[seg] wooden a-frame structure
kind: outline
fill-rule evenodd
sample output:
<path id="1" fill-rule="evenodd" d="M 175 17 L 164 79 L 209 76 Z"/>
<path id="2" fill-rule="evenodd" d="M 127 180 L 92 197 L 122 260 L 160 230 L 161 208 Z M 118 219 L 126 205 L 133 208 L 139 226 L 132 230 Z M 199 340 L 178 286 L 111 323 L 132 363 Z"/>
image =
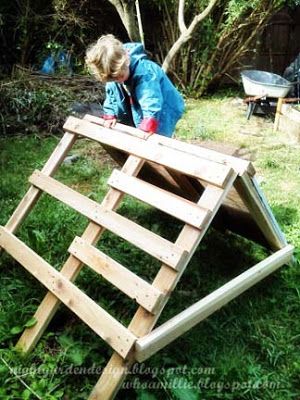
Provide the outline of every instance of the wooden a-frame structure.
<path id="1" fill-rule="evenodd" d="M 114 352 L 88 400 L 105 400 L 114 398 L 134 362 L 142 362 L 228 302 L 281 266 L 292 259 L 293 247 L 287 243 L 254 177 L 255 172 L 251 162 L 159 135 L 150 135 L 136 129 L 119 124 L 113 130 L 104 128 L 101 118 L 86 115 L 83 119 L 69 117 L 64 126 L 65 134 L 40 172 L 36 170 L 29 178 L 30 188 L 5 226 L 0 228 L 0 246 L 41 282 L 49 291 L 35 313 L 36 325 L 24 331 L 16 346 L 25 352 L 29 352 L 35 345 L 45 330 L 61 302 L 74 312 L 78 317 L 111 346 Z M 157 328 L 153 329 L 166 303 L 211 222 L 270 247 L 274 253 Z M 15 236 L 17 229 L 33 207 L 43 192 L 68 205 L 88 218 L 89 222 L 81 237 L 75 237 L 69 248 L 69 257 L 59 272 Z M 113 171 L 108 181 L 111 188 L 100 204 L 64 185 L 52 177 L 69 152 L 78 137 L 85 137 L 99 142 L 122 167 Z M 83 265 L 88 266 L 134 300 L 139 306 L 127 329 L 77 287 L 74 282 Z M 145 281 L 97 249 L 95 245 L 106 228 L 161 261 L 161 267 L 152 283 Z M 115 211 L 122 200 L 124 194 L 130 195 L 183 221 L 184 225 L 175 243 L 169 241 L 129 220 Z"/>

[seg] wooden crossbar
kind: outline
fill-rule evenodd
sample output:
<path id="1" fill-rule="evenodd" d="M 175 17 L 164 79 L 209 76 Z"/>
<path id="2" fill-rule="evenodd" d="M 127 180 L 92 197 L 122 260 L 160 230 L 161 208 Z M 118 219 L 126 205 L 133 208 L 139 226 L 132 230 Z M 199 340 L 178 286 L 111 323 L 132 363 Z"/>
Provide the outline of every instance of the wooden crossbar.
<path id="1" fill-rule="evenodd" d="M 136 128 L 119 123 L 116 123 L 116 130 L 133 136 L 142 138 L 146 140 L 172 148 L 188 154 L 192 154 L 206 160 L 212 161 L 226 165 L 232 168 L 240 175 L 244 174 L 246 172 L 252 176 L 255 174 L 255 170 L 251 162 L 246 160 L 225 154 L 219 152 L 202 146 L 196 145 L 160 135 L 151 135 Z M 105 120 L 101 118 L 87 114 L 84 118 L 86 120 L 102 126 L 104 125 Z"/>
<path id="2" fill-rule="evenodd" d="M 181 264 L 185 261 L 187 254 L 184 250 L 167 240 L 120 215 L 103 207 L 96 202 L 86 197 L 54 179 L 43 175 L 40 171 L 35 171 L 29 179 L 31 183 L 52 196 L 76 210 L 93 221 L 133 244 L 154 257 L 164 262 L 173 268 L 180 268 Z"/>
<path id="3" fill-rule="evenodd" d="M 64 129 L 69 132 L 78 134 L 91 139 L 145 159 L 171 168 L 186 174 L 206 181 L 220 187 L 224 187 L 227 181 L 229 172 L 231 168 L 209 160 L 205 160 L 193 155 L 182 152 L 175 149 L 169 148 L 147 141 L 147 145 L 145 145 L 145 140 L 125 134 L 119 135 L 114 133 L 109 129 L 100 126 L 90 122 L 73 117 L 69 117 L 64 125 Z"/>
<path id="4" fill-rule="evenodd" d="M 288 245 L 265 259 L 219 288 L 196 303 L 155 329 L 150 333 L 142 338 L 137 340 L 136 345 L 136 353 L 135 358 L 140 362 L 145 360 L 186 332 L 213 313 L 267 276 L 283 265 L 289 262 L 292 257 L 294 246 Z"/>
<path id="5" fill-rule="evenodd" d="M 117 122 L 115 126 L 115 130 L 119 132 L 123 132 L 132 136 L 137 137 L 138 137 L 145 140 L 152 135 L 152 133 L 148 133 L 139 129 L 133 127 L 128 125 L 122 124 Z M 104 126 L 105 121 L 103 118 L 88 114 L 86 114 L 83 119 L 101 126 Z"/>
<path id="6" fill-rule="evenodd" d="M 115 286 L 131 298 L 136 300 L 136 302 L 150 312 L 153 314 L 165 295 L 162 292 L 111 258 L 88 243 L 82 238 L 76 237 L 68 250 L 72 254 L 77 258 Z"/>
<path id="7" fill-rule="evenodd" d="M 184 222 L 199 228 L 205 223 L 210 212 L 206 209 L 201 208 L 196 204 L 181 197 L 164 190 L 135 177 L 131 177 L 115 169 L 108 180 L 108 184 L 116 189 L 120 190 L 142 201 L 183 221 Z"/>
<path id="8" fill-rule="evenodd" d="M 195 188 L 190 182 L 187 176 L 184 175 L 178 171 L 167 169 L 161 166 L 156 165 L 156 168 L 160 167 L 159 170 L 161 173 L 163 168 L 166 175 L 166 179 L 168 180 L 171 178 L 174 182 L 192 201 L 197 201 L 199 198 L 199 194 Z M 115 128 L 119 133 L 122 132 L 126 133 L 132 136 L 141 138 L 147 141 L 153 134 L 145 132 L 133 127 L 119 123 L 116 123 Z M 101 126 L 104 126 L 105 120 L 99 117 L 92 115 L 86 114 L 83 119 Z M 172 138 L 170 142 L 174 141 L 182 143 Z M 215 161 L 212 158 L 211 161 Z M 203 158 L 208 158 L 207 156 Z M 243 167 L 243 172 L 245 169 Z M 113 155 L 109 153 L 111 156 Z M 153 162 L 152 165 L 153 168 Z"/>
<path id="9" fill-rule="evenodd" d="M 70 309 L 95 332 L 111 346 L 120 355 L 125 358 L 134 345 L 136 338 L 133 334 L 96 303 L 92 300 L 78 288 L 21 241 L 3 227 L 0 227 L 0 244 L 6 251 L 9 254 L 34 276 L 61 301 Z"/>

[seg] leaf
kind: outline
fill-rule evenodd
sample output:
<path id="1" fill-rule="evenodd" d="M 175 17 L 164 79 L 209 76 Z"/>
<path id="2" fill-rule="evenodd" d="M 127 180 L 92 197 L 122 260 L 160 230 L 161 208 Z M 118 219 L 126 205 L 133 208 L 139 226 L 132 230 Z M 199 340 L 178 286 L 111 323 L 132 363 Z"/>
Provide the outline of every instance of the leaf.
<path id="1" fill-rule="evenodd" d="M 24 324 L 24 328 L 29 328 L 34 326 L 35 324 L 36 326 L 37 320 L 37 319 L 33 317 L 31 318 Z"/>
<path id="2" fill-rule="evenodd" d="M 81 366 L 83 364 L 85 357 L 85 356 L 84 352 L 80 349 L 75 347 L 75 348 L 70 350 L 69 353 L 69 358 L 73 364 L 77 366 Z"/>
<path id="3" fill-rule="evenodd" d="M 179 400 L 199 400 L 199 392 L 195 389 L 190 386 L 192 386 L 192 382 L 188 381 L 185 377 L 179 377 L 176 381 L 176 386 L 175 384 L 173 388 L 171 383 L 171 393 L 176 396 L 174 397 Z"/>
<path id="4" fill-rule="evenodd" d="M 23 327 L 21 326 L 16 326 L 14 327 L 10 330 L 10 332 L 13 336 L 14 335 L 21 333 L 23 331 Z"/>
<path id="5" fill-rule="evenodd" d="M 58 339 L 59 344 L 65 349 L 67 349 L 73 346 L 74 346 L 74 341 L 68 336 L 64 334 L 63 334 L 59 336 Z"/>
<path id="6" fill-rule="evenodd" d="M 27 389 L 25 389 L 22 394 L 22 400 L 29 400 L 31 395 L 33 394 Z"/>
<path id="7" fill-rule="evenodd" d="M 5 373 L 8 371 L 9 371 L 7 367 L 8 366 L 6 366 L 2 364 L 0 364 L 0 374 Z"/>

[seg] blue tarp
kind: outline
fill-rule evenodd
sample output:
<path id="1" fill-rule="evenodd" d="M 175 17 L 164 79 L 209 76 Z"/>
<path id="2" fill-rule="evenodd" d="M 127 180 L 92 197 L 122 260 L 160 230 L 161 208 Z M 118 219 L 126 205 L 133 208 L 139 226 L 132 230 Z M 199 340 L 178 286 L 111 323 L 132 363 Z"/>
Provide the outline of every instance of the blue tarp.
<path id="1" fill-rule="evenodd" d="M 56 54 L 51 54 L 47 56 L 43 63 L 42 67 L 40 71 L 43 73 L 48 74 L 53 74 L 61 72 L 67 72 L 68 74 L 72 74 L 71 58 L 69 53 L 63 50 L 61 51 L 60 51 Z"/>

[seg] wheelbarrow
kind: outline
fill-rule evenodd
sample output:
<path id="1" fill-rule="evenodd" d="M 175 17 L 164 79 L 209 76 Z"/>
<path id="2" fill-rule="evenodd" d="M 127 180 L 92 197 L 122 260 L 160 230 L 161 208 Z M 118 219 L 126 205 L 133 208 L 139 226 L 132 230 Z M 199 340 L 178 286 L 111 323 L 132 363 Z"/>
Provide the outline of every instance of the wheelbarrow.
<path id="1" fill-rule="evenodd" d="M 268 98 L 284 98 L 292 88 L 293 84 L 279 75 L 272 73 L 264 71 L 256 70 L 246 70 L 241 72 L 241 76 L 245 94 L 254 98 L 248 101 L 247 120 L 252 115 L 257 105 L 257 101 L 260 100 L 260 105 L 264 113 L 269 113 L 271 109 L 271 106 Z"/>

